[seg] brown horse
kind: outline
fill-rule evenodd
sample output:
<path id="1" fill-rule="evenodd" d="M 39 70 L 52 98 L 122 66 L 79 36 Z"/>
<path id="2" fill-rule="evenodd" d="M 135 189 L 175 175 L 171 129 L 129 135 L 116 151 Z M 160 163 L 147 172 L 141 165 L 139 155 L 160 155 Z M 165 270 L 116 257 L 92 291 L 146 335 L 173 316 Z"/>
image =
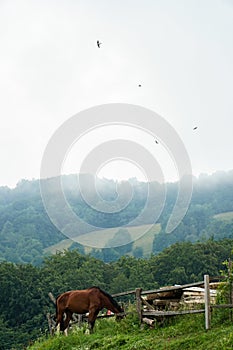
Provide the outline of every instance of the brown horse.
<path id="1" fill-rule="evenodd" d="M 111 295 L 95 286 L 85 290 L 75 290 L 66 292 L 57 297 L 56 302 L 56 327 L 62 331 L 66 331 L 73 313 L 82 314 L 89 313 L 88 318 L 88 327 L 91 333 L 92 333 L 95 322 L 96 319 L 100 310 L 106 308 L 116 314 L 118 320 L 124 317 L 124 311 L 120 305 L 115 301 Z M 66 315 L 65 320 L 63 319 L 64 314 Z"/>

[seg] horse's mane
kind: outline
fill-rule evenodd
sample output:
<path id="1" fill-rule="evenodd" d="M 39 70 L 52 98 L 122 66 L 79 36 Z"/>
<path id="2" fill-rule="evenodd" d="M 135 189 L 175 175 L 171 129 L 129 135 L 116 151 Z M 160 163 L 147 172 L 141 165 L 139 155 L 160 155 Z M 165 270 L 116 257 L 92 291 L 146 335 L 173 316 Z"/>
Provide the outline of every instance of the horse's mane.
<path id="1" fill-rule="evenodd" d="M 117 309 L 120 313 L 122 311 L 121 308 L 121 307 L 111 295 L 105 291 L 100 288 L 101 287 L 95 286 L 93 286 L 88 289 L 92 289 L 96 288 L 97 289 L 105 295 Z"/>

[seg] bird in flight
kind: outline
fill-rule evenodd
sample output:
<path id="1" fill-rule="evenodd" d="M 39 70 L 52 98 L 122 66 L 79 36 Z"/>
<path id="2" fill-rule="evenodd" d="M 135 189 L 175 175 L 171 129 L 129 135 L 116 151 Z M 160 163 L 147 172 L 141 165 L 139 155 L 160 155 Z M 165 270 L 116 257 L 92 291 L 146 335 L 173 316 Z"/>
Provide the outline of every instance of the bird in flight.
<path id="1" fill-rule="evenodd" d="M 141 84 L 139 84 L 138 87 L 141 87 Z"/>
<path id="2" fill-rule="evenodd" d="M 155 143 L 158 144 L 159 143 L 155 138 Z"/>
<path id="3" fill-rule="evenodd" d="M 192 129 L 195 130 L 197 129 L 197 126 L 196 126 Z"/>
<path id="4" fill-rule="evenodd" d="M 97 41 L 97 45 L 99 49 L 102 43 L 98 40 Z"/>

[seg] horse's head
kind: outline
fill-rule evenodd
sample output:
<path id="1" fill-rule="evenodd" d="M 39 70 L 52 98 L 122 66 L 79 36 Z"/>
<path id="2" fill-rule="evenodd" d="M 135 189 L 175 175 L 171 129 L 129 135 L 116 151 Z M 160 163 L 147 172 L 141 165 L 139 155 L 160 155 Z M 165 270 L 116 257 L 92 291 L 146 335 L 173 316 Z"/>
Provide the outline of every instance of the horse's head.
<path id="1" fill-rule="evenodd" d="M 116 314 L 116 320 L 117 322 L 122 320 L 125 316 L 125 314 Z"/>
<path id="2" fill-rule="evenodd" d="M 126 316 L 124 310 L 124 308 L 120 306 L 119 307 L 119 311 L 120 312 L 116 313 L 116 321 L 120 321 L 121 320 Z"/>

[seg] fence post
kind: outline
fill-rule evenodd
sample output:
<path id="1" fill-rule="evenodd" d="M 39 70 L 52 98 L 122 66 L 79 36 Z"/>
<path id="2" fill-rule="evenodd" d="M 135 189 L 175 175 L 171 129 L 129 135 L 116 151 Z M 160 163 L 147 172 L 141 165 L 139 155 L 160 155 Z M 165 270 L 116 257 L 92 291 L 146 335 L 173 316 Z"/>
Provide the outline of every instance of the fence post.
<path id="1" fill-rule="evenodd" d="M 140 325 L 142 322 L 142 306 L 141 293 L 142 289 L 141 288 L 137 288 L 135 292 L 136 300 L 136 309 L 138 314 L 139 320 Z"/>
<path id="2" fill-rule="evenodd" d="M 210 296 L 209 279 L 209 275 L 204 275 L 204 280 L 205 298 L 205 326 L 206 330 L 210 329 L 211 312 L 210 311 Z"/>
<path id="3" fill-rule="evenodd" d="M 56 299 L 50 291 L 48 294 L 48 295 L 51 301 L 56 305 Z"/>
<path id="4" fill-rule="evenodd" d="M 47 313 L 46 315 L 48 323 L 48 324 L 50 335 L 53 335 L 54 333 L 52 322 L 50 313 Z"/>

